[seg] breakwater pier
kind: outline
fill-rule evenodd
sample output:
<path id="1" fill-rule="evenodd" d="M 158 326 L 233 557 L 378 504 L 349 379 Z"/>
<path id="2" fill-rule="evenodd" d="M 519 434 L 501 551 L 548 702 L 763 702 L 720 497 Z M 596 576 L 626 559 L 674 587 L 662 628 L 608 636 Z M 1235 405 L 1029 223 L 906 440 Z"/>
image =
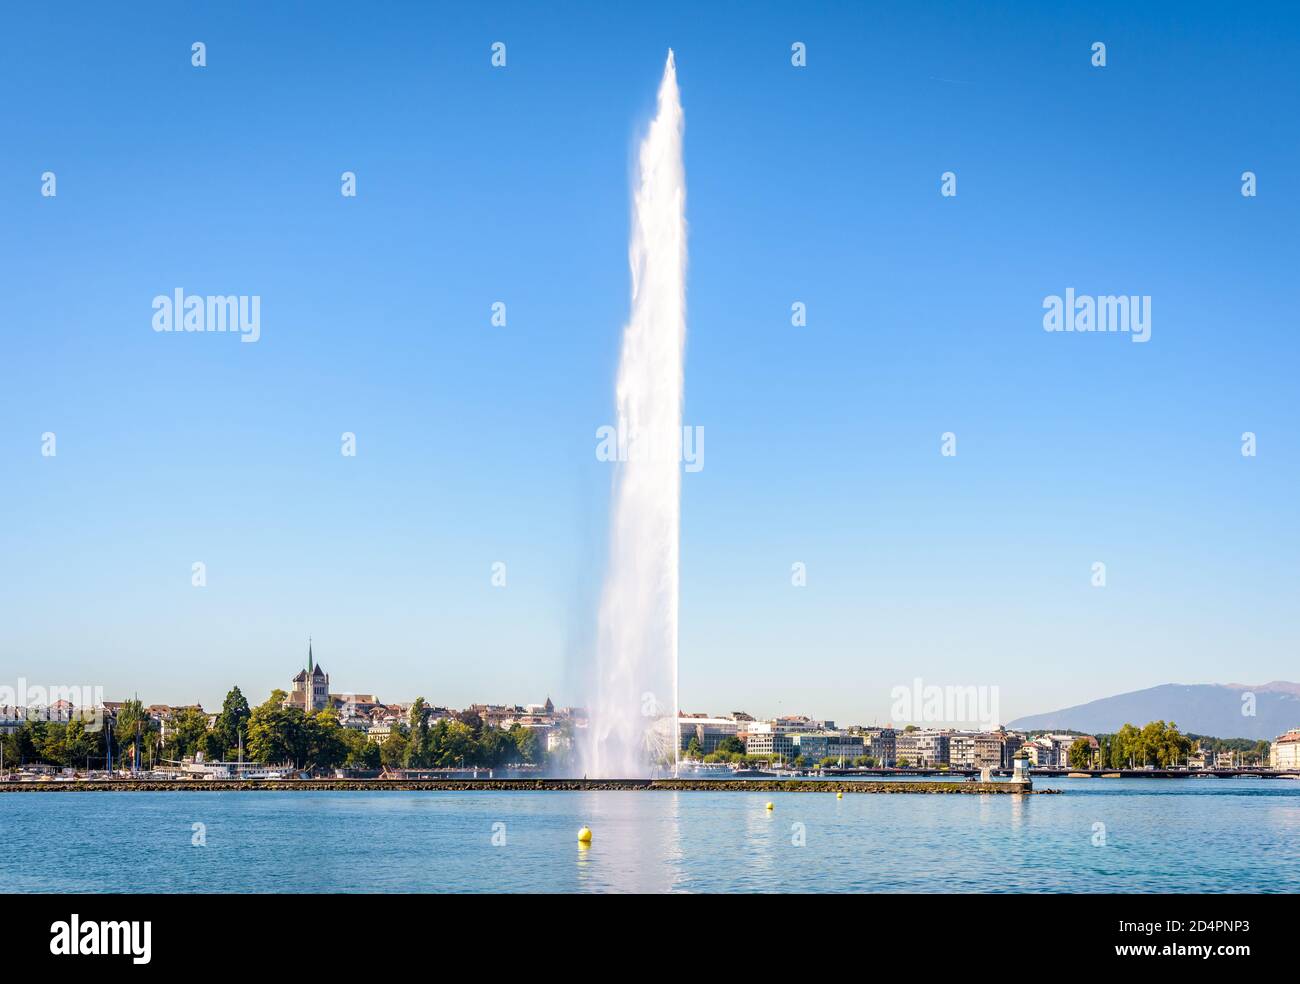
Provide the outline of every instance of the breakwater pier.
<path id="1" fill-rule="evenodd" d="M 528 792 L 638 791 L 707 792 L 890 794 L 1040 794 L 1060 791 L 1026 788 L 1023 784 L 1008 782 L 860 780 L 760 779 L 433 779 L 292 779 L 272 780 L 252 779 L 178 780 L 117 778 L 111 779 L 0 782 L 0 792 L 263 791 L 327 791 Z"/>

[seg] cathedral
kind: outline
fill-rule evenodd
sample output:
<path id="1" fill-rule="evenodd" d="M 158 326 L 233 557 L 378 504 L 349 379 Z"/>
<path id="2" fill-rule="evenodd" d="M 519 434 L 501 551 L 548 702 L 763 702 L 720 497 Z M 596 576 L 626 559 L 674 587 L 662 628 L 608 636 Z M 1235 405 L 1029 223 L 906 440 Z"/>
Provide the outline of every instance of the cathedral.
<path id="1" fill-rule="evenodd" d="M 328 705 L 329 677 L 318 664 L 314 664 L 310 639 L 307 667 L 293 677 L 292 683 L 293 689 L 283 706 L 300 708 L 309 713 L 324 709 Z"/>

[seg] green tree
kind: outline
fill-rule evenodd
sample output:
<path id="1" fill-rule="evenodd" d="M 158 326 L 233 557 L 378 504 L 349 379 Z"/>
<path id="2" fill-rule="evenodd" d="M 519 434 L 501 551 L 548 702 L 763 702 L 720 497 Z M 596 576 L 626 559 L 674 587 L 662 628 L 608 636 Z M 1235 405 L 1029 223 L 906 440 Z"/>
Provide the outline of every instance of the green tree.
<path id="1" fill-rule="evenodd" d="M 509 734 L 516 747 L 517 752 L 515 760 L 523 763 L 536 765 L 541 763 L 545 756 L 537 731 L 517 724 L 510 729 Z"/>
<path id="2" fill-rule="evenodd" d="M 425 699 L 419 696 L 411 706 L 408 719 L 408 730 L 409 738 L 406 750 L 406 767 L 423 768 L 430 764 L 431 735 Z"/>
<path id="3" fill-rule="evenodd" d="M 370 741 L 366 733 L 352 728 L 342 728 L 342 738 L 347 747 L 347 755 L 344 765 L 355 768 L 374 769 L 379 767 L 382 762 L 382 747 L 377 743 Z"/>
<path id="4" fill-rule="evenodd" d="M 198 741 L 198 749 L 207 761 L 218 761 L 223 759 L 227 751 L 225 743 L 219 732 L 214 729 L 208 729 Z"/>
<path id="5" fill-rule="evenodd" d="M 135 765 L 135 750 L 137 737 L 139 737 L 142 758 L 146 745 L 150 742 L 152 733 L 156 731 L 156 723 L 148 715 L 142 703 L 137 697 L 124 702 L 118 713 L 114 730 L 116 766 Z"/>
<path id="6" fill-rule="evenodd" d="M 458 722 L 467 726 L 475 739 L 479 736 L 484 726 L 483 720 L 476 712 L 469 710 L 464 710 L 456 714 L 455 717 Z"/>
<path id="7" fill-rule="evenodd" d="M 438 728 L 441 733 L 437 744 L 435 765 L 446 768 L 475 765 L 475 734 L 471 726 L 460 720 L 451 720 L 443 719 L 438 722 Z"/>
<path id="8" fill-rule="evenodd" d="M 1085 738 L 1077 738 L 1070 746 L 1068 750 L 1068 763 L 1071 768 L 1078 769 L 1086 769 L 1090 764 L 1092 748 L 1090 742 Z"/>
<path id="9" fill-rule="evenodd" d="M 475 764 L 495 768 L 511 764 L 518 759 L 518 746 L 508 733 L 498 728 L 485 728 L 477 741 L 474 758 Z"/>
<path id="10" fill-rule="evenodd" d="M 309 751 L 309 742 L 306 731 L 303 711 L 297 708 L 288 708 L 281 706 L 287 695 L 285 691 L 276 689 L 267 701 L 253 710 L 250 717 L 247 745 L 251 760 L 267 764 L 289 763 L 297 767 L 306 764 L 305 756 Z"/>
<path id="11" fill-rule="evenodd" d="M 241 733 L 247 740 L 247 731 L 251 713 L 248 702 L 237 685 L 229 691 L 224 700 L 222 709 L 213 728 L 224 747 L 222 755 L 229 755 L 230 751 L 238 749 Z"/>
<path id="12" fill-rule="evenodd" d="M 100 734 L 86 731 L 85 722 L 80 716 L 73 718 L 64 729 L 62 738 L 63 748 L 63 763 L 71 767 L 85 768 L 92 758 L 97 758 L 100 753 L 99 744 Z"/>
<path id="13" fill-rule="evenodd" d="M 717 746 L 717 750 L 722 753 L 729 755 L 745 755 L 745 747 L 743 742 L 739 737 L 732 735 L 728 735 L 721 739 Z"/>
<path id="14" fill-rule="evenodd" d="M 42 761 L 51 765 L 60 766 L 66 765 L 64 740 L 66 732 L 66 725 L 60 722 L 47 722 L 39 748 L 39 756 Z"/>
<path id="15" fill-rule="evenodd" d="M 1130 723 L 1126 723 L 1112 736 L 1111 747 L 1111 767 L 1119 769 L 1141 764 L 1140 731 Z"/>
<path id="16" fill-rule="evenodd" d="M 697 738 L 693 736 L 689 741 L 685 753 L 685 758 L 697 760 L 703 757 L 702 747 Z"/>
<path id="17" fill-rule="evenodd" d="M 407 738 L 400 730 L 394 729 L 381 746 L 381 764 L 388 768 L 401 768 L 405 760 L 407 745 Z"/>
<path id="18" fill-rule="evenodd" d="M 30 764 L 45 762 L 43 751 L 46 741 L 48 728 L 46 721 L 29 717 L 22 723 L 6 745 L 5 756 L 6 763 L 10 765 Z"/>
<path id="19" fill-rule="evenodd" d="M 208 729 L 206 714 L 194 707 L 186 707 L 174 712 L 168 725 L 166 749 L 170 756 L 177 759 L 192 755 L 200 749 L 200 744 Z"/>
<path id="20" fill-rule="evenodd" d="M 342 727 L 334 710 L 325 709 L 306 717 L 304 727 L 308 749 L 304 758 L 316 768 L 331 769 L 344 765 L 350 750 L 343 734 L 346 729 Z"/>

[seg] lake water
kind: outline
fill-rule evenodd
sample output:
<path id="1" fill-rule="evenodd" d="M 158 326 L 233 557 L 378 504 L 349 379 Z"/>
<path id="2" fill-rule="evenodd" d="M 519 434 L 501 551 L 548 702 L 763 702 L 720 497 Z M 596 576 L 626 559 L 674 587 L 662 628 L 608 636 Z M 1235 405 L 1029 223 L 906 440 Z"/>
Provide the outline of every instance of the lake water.
<path id="1" fill-rule="evenodd" d="M 1300 782 L 1284 780 L 1060 780 L 1038 781 L 1037 786 L 1065 789 L 1060 796 L 812 794 L 621 792 L 288 792 L 0 793 L 0 881 L 7 892 L 433 892 L 437 891 L 668 892 L 896 891 L 905 892 L 1300 892 Z M 575 835 L 584 823 L 595 832 L 591 848 L 580 848 Z M 196 824 L 202 824 L 207 846 L 194 846 Z"/>

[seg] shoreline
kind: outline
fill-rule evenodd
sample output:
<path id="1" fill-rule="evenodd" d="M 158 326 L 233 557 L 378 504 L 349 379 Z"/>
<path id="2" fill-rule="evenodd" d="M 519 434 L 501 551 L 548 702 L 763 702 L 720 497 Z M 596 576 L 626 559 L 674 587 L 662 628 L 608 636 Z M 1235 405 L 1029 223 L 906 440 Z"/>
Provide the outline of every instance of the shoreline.
<path id="1" fill-rule="evenodd" d="M 0 793 L 32 792 L 313 791 L 345 792 L 392 791 L 464 792 L 486 791 L 572 792 L 576 791 L 765 792 L 888 794 L 1056 794 L 1061 790 L 1024 788 L 1009 782 L 920 782 L 859 780 L 845 781 L 821 780 L 561 779 L 402 780 L 398 779 L 176 780 L 99 780 L 8 782 L 0 783 Z"/>

